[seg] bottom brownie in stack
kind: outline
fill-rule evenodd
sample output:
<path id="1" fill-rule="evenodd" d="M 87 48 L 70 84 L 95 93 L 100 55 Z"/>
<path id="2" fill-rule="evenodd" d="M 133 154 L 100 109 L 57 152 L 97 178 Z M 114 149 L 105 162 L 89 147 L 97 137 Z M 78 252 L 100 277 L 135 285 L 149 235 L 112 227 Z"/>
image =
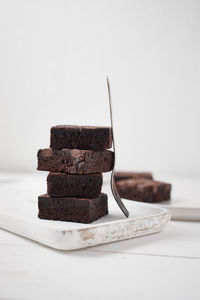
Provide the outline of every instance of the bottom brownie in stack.
<path id="1" fill-rule="evenodd" d="M 88 198 L 56 197 L 52 197 L 46 194 L 38 197 L 38 202 L 39 212 L 38 217 L 42 219 L 56 220 L 65 221 L 77 222 L 86 223 L 90 223 L 100 218 L 108 213 L 107 198 L 107 194 L 102 193 L 95 198 Z"/>

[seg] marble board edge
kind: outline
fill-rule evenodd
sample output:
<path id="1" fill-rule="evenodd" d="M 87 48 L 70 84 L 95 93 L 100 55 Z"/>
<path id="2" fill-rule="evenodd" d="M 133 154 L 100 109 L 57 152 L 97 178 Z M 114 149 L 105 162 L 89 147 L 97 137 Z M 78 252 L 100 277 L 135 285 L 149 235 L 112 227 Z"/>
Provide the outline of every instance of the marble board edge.
<path id="1" fill-rule="evenodd" d="M 53 226 L 42 225 L 38 223 L 25 220 L 0 213 L 0 227 L 16 234 L 58 250 L 72 250 L 84 248 L 101 244 L 109 243 L 121 240 L 134 238 L 162 231 L 166 226 L 170 218 L 170 212 L 166 209 L 158 207 L 155 207 L 155 214 L 141 216 L 139 217 L 132 217 L 115 221 L 95 225 L 89 224 L 87 227 L 83 228 L 65 229 L 67 230 L 60 229 Z"/>

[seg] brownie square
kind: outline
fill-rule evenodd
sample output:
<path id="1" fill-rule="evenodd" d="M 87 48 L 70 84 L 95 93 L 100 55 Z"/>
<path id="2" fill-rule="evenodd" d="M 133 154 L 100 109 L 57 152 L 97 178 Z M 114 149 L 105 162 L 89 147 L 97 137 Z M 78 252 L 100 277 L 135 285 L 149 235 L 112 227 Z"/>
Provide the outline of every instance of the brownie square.
<path id="1" fill-rule="evenodd" d="M 62 149 L 66 148 L 70 149 L 93 150 L 98 150 L 98 151 L 107 149 L 112 147 L 112 135 L 111 128 L 109 127 L 84 126 L 71 125 L 59 125 L 51 128 L 50 148 L 55 149 Z"/>
<path id="2" fill-rule="evenodd" d="M 171 184 L 158 181 L 154 181 L 154 202 L 157 202 L 166 200 L 170 200 L 171 188 Z"/>
<path id="3" fill-rule="evenodd" d="M 146 202 L 152 203 L 167 200 L 171 199 L 170 198 L 171 184 L 156 181 L 145 179 L 130 179 L 126 180 L 122 180 L 117 182 L 116 185 L 120 197 L 131 200 Z"/>
<path id="4" fill-rule="evenodd" d="M 147 202 L 153 202 L 153 187 L 151 183 L 150 184 L 140 179 L 141 180 L 132 179 L 129 179 L 125 180 L 121 180 L 116 183 L 116 186 L 120 197 L 131 200 Z"/>
<path id="5" fill-rule="evenodd" d="M 114 173 L 114 177 L 116 182 L 120 180 L 131 179 L 143 179 L 141 178 L 149 179 L 153 179 L 152 173 L 148 172 L 131 172 L 119 171 Z"/>
<path id="6" fill-rule="evenodd" d="M 94 198 L 75 198 L 67 197 L 57 198 L 53 198 L 46 194 L 38 197 L 38 207 L 39 209 L 38 218 L 43 219 L 65 221 L 84 223 L 90 223 L 100 218 L 108 213 L 107 196 L 106 194 L 101 193 L 98 197 Z"/>
<path id="7" fill-rule="evenodd" d="M 94 198 L 96 197 L 100 194 L 101 190 L 103 181 L 102 174 L 86 174 L 84 175 L 76 174 L 54 173 L 49 173 L 48 177 L 47 178 L 47 194 L 51 196 L 52 197 L 73 197 Z"/>
<path id="8" fill-rule="evenodd" d="M 53 150 L 49 148 L 47 149 L 40 149 L 38 152 L 38 170 L 48 171 L 53 172 L 59 172 L 75 174 L 89 174 L 107 172 L 112 170 L 114 161 L 114 152 L 107 150 L 101 151 L 83 150 L 71 149 Z"/>

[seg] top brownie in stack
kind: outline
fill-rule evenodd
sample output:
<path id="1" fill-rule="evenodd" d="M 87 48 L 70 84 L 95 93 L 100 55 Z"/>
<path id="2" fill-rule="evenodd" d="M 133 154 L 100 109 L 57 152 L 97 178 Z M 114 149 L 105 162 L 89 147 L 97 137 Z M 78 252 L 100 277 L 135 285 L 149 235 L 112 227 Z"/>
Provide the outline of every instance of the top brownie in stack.
<path id="1" fill-rule="evenodd" d="M 64 148 L 68 149 L 91 150 L 101 151 L 112 147 L 112 135 L 111 128 L 109 127 L 82 126 L 70 125 L 58 125 L 60 126 L 55 126 L 51 128 L 51 136 L 50 147 L 53 149 L 64 149 Z"/>

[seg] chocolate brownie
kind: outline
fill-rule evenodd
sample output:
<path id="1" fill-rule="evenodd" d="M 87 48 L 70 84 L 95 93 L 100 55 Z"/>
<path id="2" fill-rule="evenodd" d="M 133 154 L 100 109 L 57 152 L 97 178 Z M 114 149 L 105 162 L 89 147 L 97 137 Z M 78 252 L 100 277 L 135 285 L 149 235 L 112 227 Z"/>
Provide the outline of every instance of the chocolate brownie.
<path id="1" fill-rule="evenodd" d="M 90 223 L 100 218 L 108 213 L 107 198 L 106 194 L 101 193 L 98 197 L 94 198 L 71 198 L 67 197 L 61 198 L 53 198 L 46 194 L 38 197 L 38 204 L 39 212 L 38 217 L 41 219 L 55 220 L 76 222 L 85 223 Z"/>
<path id="2" fill-rule="evenodd" d="M 129 179 L 141 179 L 139 178 L 153 179 L 152 173 L 148 172 L 125 172 L 117 171 L 119 172 L 115 172 L 114 177 L 116 182 L 120 180 Z"/>
<path id="3" fill-rule="evenodd" d="M 49 148 L 47 149 L 40 149 L 38 152 L 38 170 L 48 171 L 55 172 L 59 172 L 75 174 L 86 174 L 108 172 L 113 168 L 114 156 L 114 152 L 107 150 L 101 151 L 83 150 L 71 149 L 53 150 Z"/>
<path id="4" fill-rule="evenodd" d="M 53 149 L 61 149 L 66 148 L 70 149 L 93 150 L 98 150 L 98 151 L 107 149 L 112 147 L 112 135 L 111 128 L 109 127 L 82 126 L 72 125 L 59 125 L 51 128 L 51 136 L 50 147 Z"/>
<path id="5" fill-rule="evenodd" d="M 117 182 L 116 184 L 118 192 L 120 196 L 120 197 L 131 200 L 146 202 L 152 203 L 170 199 L 171 184 L 161 182 L 145 179 L 129 179 L 127 180 L 122 180 Z"/>
<path id="6" fill-rule="evenodd" d="M 51 196 L 52 197 L 73 197 L 94 198 L 96 197 L 100 194 L 103 180 L 102 175 L 103 174 L 86 174 L 84 175 L 76 174 L 54 173 L 49 173 L 48 177 L 47 178 L 47 194 Z"/>

